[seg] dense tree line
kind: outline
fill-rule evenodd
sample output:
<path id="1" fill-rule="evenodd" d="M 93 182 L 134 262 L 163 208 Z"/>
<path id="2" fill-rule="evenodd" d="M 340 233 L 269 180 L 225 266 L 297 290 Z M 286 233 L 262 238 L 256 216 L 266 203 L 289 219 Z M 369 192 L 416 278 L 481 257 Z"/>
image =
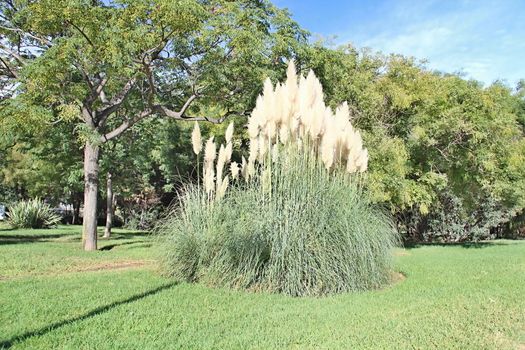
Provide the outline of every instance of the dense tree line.
<path id="1" fill-rule="evenodd" d="M 386 204 L 397 217 L 405 237 L 415 240 L 428 239 L 459 240 L 489 238 L 500 225 L 508 222 L 521 211 L 525 204 L 525 142 L 523 130 L 524 110 L 523 88 L 520 83 L 515 90 L 498 81 L 487 87 L 478 82 L 453 75 L 430 71 L 412 59 L 396 55 L 384 56 L 366 51 L 360 52 L 349 46 L 334 50 L 314 45 L 309 56 L 308 65 L 324 78 L 325 90 L 334 104 L 346 99 L 355 108 L 355 123 L 366 131 L 365 138 L 371 156 L 368 186 L 378 202 Z"/>
<path id="2" fill-rule="evenodd" d="M 307 33 L 284 12 L 266 1 L 118 1 L 112 2 L 72 0 L 68 1 L 41 0 L 37 1 L 5 1 L 0 6 L 0 82 L 2 91 L 0 105 L 1 150 L 0 201 L 4 202 L 37 196 L 73 204 L 77 209 L 82 204 L 92 215 L 88 224 L 84 218 L 84 235 L 93 249 L 95 210 L 103 212 L 106 189 L 102 185 L 110 173 L 116 196 L 117 216 L 146 225 L 148 215 L 155 217 L 156 209 L 167 206 L 182 183 L 196 177 L 189 141 L 190 127 L 179 120 L 221 121 L 227 117 L 242 127 L 262 87 L 263 77 L 268 76 L 275 80 L 284 77 L 287 59 L 294 59 L 302 72 L 313 69 L 322 82 L 326 96 L 333 107 L 346 100 L 350 104 L 354 124 L 364 132 L 365 143 L 371 154 L 366 185 L 376 201 L 394 214 L 405 238 L 411 240 L 461 240 L 489 238 L 506 230 L 517 230 L 516 222 L 525 206 L 525 86 L 510 87 L 500 81 L 487 86 L 460 76 L 431 71 L 413 59 L 397 55 L 388 56 L 348 46 L 334 48 L 320 43 L 310 44 Z M 226 126 L 207 124 L 202 133 L 219 133 Z"/>

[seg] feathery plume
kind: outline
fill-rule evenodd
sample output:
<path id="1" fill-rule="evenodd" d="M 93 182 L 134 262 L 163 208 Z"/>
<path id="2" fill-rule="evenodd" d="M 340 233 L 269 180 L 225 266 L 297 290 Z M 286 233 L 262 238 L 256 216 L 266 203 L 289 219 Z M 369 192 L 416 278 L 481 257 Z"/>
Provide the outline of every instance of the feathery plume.
<path id="1" fill-rule="evenodd" d="M 297 81 L 297 76 L 295 64 L 293 60 L 290 60 L 290 61 L 287 68 L 287 77 L 286 84 L 288 91 L 288 96 L 290 103 L 294 103 L 296 95 L 298 82 Z"/>
<path id="2" fill-rule="evenodd" d="M 230 161 L 232 156 L 233 148 L 233 146 L 231 142 L 229 142 L 226 146 L 225 150 L 226 162 L 226 163 Z"/>
<path id="3" fill-rule="evenodd" d="M 286 144 L 290 136 L 288 127 L 286 124 L 282 124 L 279 129 L 279 140 L 284 144 Z"/>
<path id="4" fill-rule="evenodd" d="M 357 169 L 355 162 L 353 158 L 349 157 L 347 161 L 346 171 L 349 173 L 354 173 Z"/>
<path id="5" fill-rule="evenodd" d="M 277 142 L 272 148 L 271 159 L 272 157 L 272 162 L 276 163 L 277 161 L 278 163 L 279 155 L 279 151 L 278 147 L 279 145 Z"/>
<path id="6" fill-rule="evenodd" d="M 266 154 L 268 150 L 268 147 L 266 139 L 263 135 L 260 135 L 257 142 L 258 146 L 258 159 L 261 164 L 264 160 L 264 157 Z"/>
<path id="7" fill-rule="evenodd" d="M 225 138 L 227 143 L 230 143 L 232 140 L 234 129 L 234 125 L 232 121 L 227 128 L 225 134 Z"/>
<path id="8" fill-rule="evenodd" d="M 216 154 L 216 146 L 214 142 L 214 138 L 212 135 L 207 141 L 205 147 L 205 163 L 207 164 L 211 164 L 215 160 Z"/>
<path id="9" fill-rule="evenodd" d="M 217 191 L 217 199 L 219 200 L 223 198 L 225 194 L 229 184 L 229 176 L 226 176 L 222 181 Z"/>
<path id="10" fill-rule="evenodd" d="M 247 178 L 247 162 L 244 156 L 242 156 L 241 167 L 241 174 L 243 178 Z"/>
<path id="11" fill-rule="evenodd" d="M 359 158 L 358 171 L 361 172 L 361 173 L 366 171 L 368 166 L 368 153 L 367 149 L 364 149 L 361 153 Z"/>
<path id="12" fill-rule="evenodd" d="M 200 128 L 198 122 L 195 122 L 194 127 L 192 134 L 191 141 L 192 139 L 192 144 L 194 153 L 197 155 L 201 152 L 202 148 L 202 144 Z"/>
<path id="13" fill-rule="evenodd" d="M 345 101 L 334 110 L 325 105 L 322 85 L 311 69 L 306 76 L 297 75 L 294 62 L 290 60 L 287 70 L 287 77 L 285 83 L 278 83 L 274 86 L 269 79 L 265 79 L 263 92 L 257 99 L 256 105 L 248 121 L 248 133 L 250 137 L 250 153 L 247 164 L 241 167 L 242 173 L 246 173 L 248 178 L 250 173 L 255 171 L 254 161 L 264 163 L 266 154 L 270 153 L 274 161 L 278 143 L 288 144 L 291 140 L 300 152 L 309 145 L 313 145 L 313 150 L 328 170 L 339 165 L 349 172 L 366 171 L 368 164 L 368 154 L 363 147 L 362 139 L 359 131 L 353 129 L 350 120 L 350 109 Z M 307 142 L 308 137 L 313 143 Z"/>
<path id="14" fill-rule="evenodd" d="M 218 159 L 217 161 L 216 168 L 217 186 L 221 186 L 222 176 L 223 171 L 225 163 L 226 163 L 226 151 L 225 146 L 221 144 L 219 151 Z"/>
<path id="15" fill-rule="evenodd" d="M 240 169 L 238 164 L 234 161 L 230 163 L 230 170 L 232 178 L 232 180 L 237 180 L 239 175 Z"/>
<path id="16" fill-rule="evenodd" d="M 260 138 L 256 138 L 254 139 L 250 139 L 249 152 L 249 160 L 255 160 L 257 157 L 259 149 L 259 144 L 258 139 Z"/>
<path id="17" fill-rule="evenodd" d="M 250 161 L 249 159 L 247 166 L 245 167 L 247 168 L 246 173 L 246 179 L 248 179 L 255 175 L 255 165 L 254 161 Z"/>
<path id="18" fill-rule="evenodd" d="M 211 195 L 213 192 L 215 187 L 214 178 L 214 174 L 213 165 L 209 167 L 205 168 L 204 175 L 204 184 L 205 190 L 208 195 Z"/>
<path id="19" fill-rule="evenodd" d="M 321 147 L 321 159 L 325 165 L 326 169 L 328 169 L 328 170 L 332 167 L 334 163 L 335 153 L 335 145 L 336 139 L 334 134 L 326 133 L 322 140 Z"/>

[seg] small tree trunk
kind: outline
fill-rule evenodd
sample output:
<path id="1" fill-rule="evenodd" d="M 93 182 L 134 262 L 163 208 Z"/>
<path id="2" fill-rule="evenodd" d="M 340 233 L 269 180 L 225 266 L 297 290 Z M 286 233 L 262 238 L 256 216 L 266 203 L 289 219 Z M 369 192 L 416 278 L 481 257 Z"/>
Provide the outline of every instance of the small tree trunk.
<path id="1" fill-rule="evenodd" d="M 87 141 L 84 150 L 84 180 L 85 184 L 84 195 L 83 226 L 83 232 L 82 239 L 84 251 L 93 251 L 97 249 L 97 199 L 98 189 L 99 147 L 88 142 Z"/>
<path id="2" fill-rule="evenodd" d="M 74 225 L 77 223 L 78 218 L 77 205 L 75 201 L 73 203 L 72 219 L 71 224 Z"/>
<path id="3" fill-rule="evenodd" d="M 72 198 L 73 211 L 72 214 L 72 220 L 71 224 L 73 225 L 78 224 L 80 215 L 79 216 L 80 212 L 81 198 L 79 197 L 81 194 L 75 192 L 75 193 Z"/>
<path id="4" fill-rule="evenodd" d="M 107 202 L 106 219 L 106 223 L 104 235 L 104 238 L 109 238 L 111 234 L 114 210 L 114 195 L 112 185 L 112 174 L 108 172 L 107 177 Z"/>

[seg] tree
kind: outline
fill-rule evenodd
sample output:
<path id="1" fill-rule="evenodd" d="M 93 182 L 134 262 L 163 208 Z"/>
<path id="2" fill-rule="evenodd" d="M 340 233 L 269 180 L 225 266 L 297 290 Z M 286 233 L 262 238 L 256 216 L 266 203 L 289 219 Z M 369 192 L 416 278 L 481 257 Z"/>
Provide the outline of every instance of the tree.
<path id="1" fill-rule="evenodd" d="M 29 131 L 21 128 L 15 130 L 2 126 L 3 133 L 0 137 L 0 152 L 3 156 L 0 162 L 0 183 L 14 192 L 19 199 L 25 199 L 39 197 L 50 201 L 55 204 L 61 202 L 72 203 L 75 209 L 73 215 L 80 208 L 82 193 L 82 155 L 80 142 L 70 137 L 73 132 L 72 125 L 66 124 L 41 126 L 36 130 Z"/>
<path id="2" fill-rule="evenodd" d="M 510 219 L 525 207 L 525 140 L 523 132 L 523 95 L 520 89 L 515 93 L 507 86 L 497 83 L 485 88 L 478 82 L 465 80 L 458 76 L 429 71 L 422 63 L 399 55 L 384 56 L 365 50 L 359 51 L 350 46 L 334 49 L 315 44 L 302 64 L 306 68 L 312 68 L 321 78 L 325 92 L 334 106 L 344 100 L 349 101 L 356 125 L 364 131 L 364 139 L 371 158 L 367 186 L 377 201 L 387 207 L 398 216 L 398 223 L 409 239 L 429 239 L 462 240 L 489 236 L 491 229 Z"/>
<path id="3" fill-rule="evenodd" d="M 304 42 L 306 34 L 293 22 L 285 11 L 279 10 L 267 1 L 139 0 L 106 1 L 68 0 L 13 1 L 0 4 L 0 33 L 6 38 L 0 41 L 0 59 L 4 100 L 2 117 L 20 124 L 43 122 L 48 123 L 71 123 L 84 146 L 84 197 L 83 246 L 85 250 L 95 250 L 97 246 L 96 224 L 100 150 L 108 142 L 115 139 L 144 119 L 157 116 L 180 120 L 194 120 L 220 123 L 229 115 L 241 115 L 251 105 L 264 77 L 269 74 L 275 76 L 275 65 L 281 63 L 284 57 L 293 57 Z M 42 106 L 46 113 L 35 113 L 35 106 Z"/>

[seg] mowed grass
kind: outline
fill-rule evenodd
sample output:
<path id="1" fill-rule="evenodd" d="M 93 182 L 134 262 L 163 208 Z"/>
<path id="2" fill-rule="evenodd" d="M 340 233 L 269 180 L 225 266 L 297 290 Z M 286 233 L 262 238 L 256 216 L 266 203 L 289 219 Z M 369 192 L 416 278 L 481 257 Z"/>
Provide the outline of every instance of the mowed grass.
<path id="1" fill-rule="evenodd" d="M 69 272 L 113 268 L 120 268 L 133 265 L 149 265 L 153 262 L 150 235 L 146 232 L 137 232 L 121 229 L 113 229 L 113 235 L 108 239 L 99 238 L 99 252 L 84 252 L 81 248 L 81 226 L 63 225 L 53 229 L 24 229 L 12 230 L 4 223 L 0 223 L 0 280 L 13 278 L 46 275 L 54 275 Z M 99 234 L 103 235 L 103 228 L 99 228 Z"/>
<path id="2" fill-rule="evenodd" d="M 396 250 L 396 269 L 404 274 L 407 278 L 383 290 L 345 294 L 323 298 L 294 298 L 286 296 L 208 288 L 202 285 L 176 284 L 160 275 L 154 268 L 155 248 L 154 238 L 142 233 L 118 232 L 111 241 L 101 241 L 100 246 L 119 244 L 108 250 L 86 254 L 79 249 L 79 227 L 61 227 L 43 232 L 0 230 L 0 306 L 0 348 L 31 349 L 57 348 L 66 349 L 208 349 L 429 349 L 433 348 L 480 349 L 525 349 L 525 242 L 501 241 L 485 244 L 458 246 L 426 246 Z M 147 260 L 152 263 L 115 267 L 115 263 Z M 98 267 L 94 269 L 81 268 L 85 265 Z M 13 236 L 22 236 L 19 243 Z M 34 241 L 28 236 L 39 236 Z"/>

